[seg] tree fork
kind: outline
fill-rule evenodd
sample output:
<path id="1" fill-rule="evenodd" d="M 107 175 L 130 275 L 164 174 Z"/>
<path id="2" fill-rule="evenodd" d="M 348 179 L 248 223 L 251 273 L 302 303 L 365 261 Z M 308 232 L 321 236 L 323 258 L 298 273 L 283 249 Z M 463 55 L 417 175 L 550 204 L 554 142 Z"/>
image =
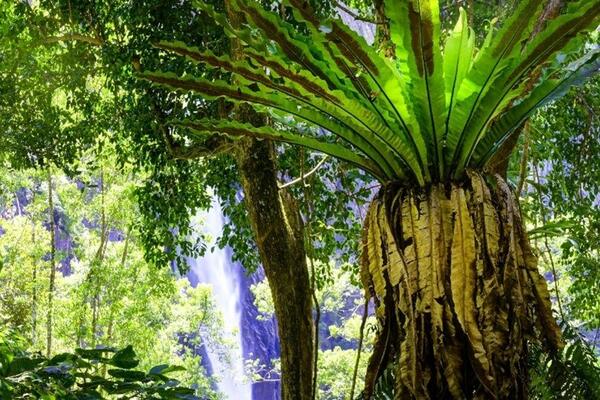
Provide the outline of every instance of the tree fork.
<path id="1" fill-rule="evenodd" d="M 431 186 L 426 189 L 395 187 L 384 188 L 371 205 L 366 219 L 361 271 L 362 284 L 374 298 L 378 320 L 381 326 L 396 326 L 400 343 L 393 348 L 388 363 L 393 361 L 396 381 L 395 399 L 484 399 L 527 399 L 527 340 L 538 339 L 551 351 L 562 347 L 559 329 L 552 314 L 547 285 L 537 269 L 537 260 L 525 232 L 517 200 L 505 181 L 498 175 L 491 177 L 492 186 L 478 173 L 471 172 L 465 182 Z M 369 398 L 374 382 L 387 366 L 371 361 L 367 377 L 365 398 Z M 388 340 L 383 332 L 376 341 Z M 395 301 L 390 306 L 390 293 Z"/>

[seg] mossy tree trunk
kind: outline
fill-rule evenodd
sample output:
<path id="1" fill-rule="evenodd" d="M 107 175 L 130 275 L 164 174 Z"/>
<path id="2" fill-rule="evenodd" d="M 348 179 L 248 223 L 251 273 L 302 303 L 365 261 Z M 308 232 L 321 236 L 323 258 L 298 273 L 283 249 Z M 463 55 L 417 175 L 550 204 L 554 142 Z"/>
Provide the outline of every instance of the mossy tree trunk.
<path id="1" fill-rule="evenodd" d="M 269 141 L 246 138 L 241 140 L 236 149 L 236 156 L 249 217 L 264 270 L 267 277 L 273 300 L 279 335 L 281 358 L 281 400 L 310 400 L 313 392 L 313 351 L 314 329 L 312 310 L 311 292 L 304 240 L 304 229 L 298 206 L 287 192 L 278 188 L 276 157 L 273 144 Z M 234 116 L 238 121 L 251 123 L 256 126 L 262 126 L 267 122 L 248 105 L 241 105 L 235 109 Z M 244 57 L 240 41 L 232 38 L 230 51 L 232 59 L 238 60 Z M 232 26 L 239 26 L 243 20 L 243 15 L 232 12 L 230 2 L 226 0 L 225 5 Z"/>
<path id="2" fill-rule="evenodd" d="M 312 388 L 313 330 L 311 292 L 303 236 L 303 229 L 297 205 L 287 193 L 279 190 L 277 184 L 273 145 L 268 141 L 261 141 L 244 138 L 237 155 L 246 204 L 257 245 L 273 297 L 281 350 L 282 400 L 302 400 L 311 398 Z"/>
<path id="3" fill-rule="evenodd" d="M 561 347 L 560 331 L 553 317 L 546 283 L 537 270 L 537 260 L 525 232 L 517 200 L 505 181 L 499 176 L 486 178 L 472 171 L 464 182 L 419 189 L 400 187 L 385 187 L 371 205 L 365 225 L 361 277 L 366 290 L 374 298 L 380 329 L 368 371 L 365 394 L 369 397 L 376 379 L 390 363 L 395 375 L 395 398 L 400 399 L 527 399 L 527 340 L 541 340 L 550 350 Z"/>

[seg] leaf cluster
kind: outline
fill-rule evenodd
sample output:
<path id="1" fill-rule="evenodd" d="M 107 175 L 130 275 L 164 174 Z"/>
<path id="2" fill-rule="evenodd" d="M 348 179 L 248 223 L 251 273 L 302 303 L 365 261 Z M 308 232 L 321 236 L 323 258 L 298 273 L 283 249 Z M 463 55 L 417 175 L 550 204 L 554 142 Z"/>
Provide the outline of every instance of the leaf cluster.
<path id="1" fill-rule="evenodd" d="M 421 186 L 450 179 L 462 179 L 467 168 L 481 169 L 512 150 L 518 129 L 534 110 L 565 94 L 571 86 L 581 83 L 598 69 L 598 48 L 594 47 L 582 57 L 576 58 L 586 40 L 579 35 L 596 27 L 600 6 L 597 2 L 570 3 L 563 15 L 545 24 L 539 34 L 534 33 L 543 9 L 541 2 L 524 0 L 497 31 L 491 26 L 484 42 L 476 49 L 474 32 L 469 26 L 465 12 L 461 11 L 455 28 L 442 43 L 439 1 L 384 2 L 395 55 L 394 59 L 386 59 L 338 18 L 320 18 L 305 1 L 284 1 L 285 11 L 279 13 L 266 10 L 251 1 L 231 1 L 232 10 L 247 17 L 242 25 L 215 10 L 210 4 L 197 2 L 198 8 L 217 22 L 229 36 L 237 38 L 244 46 L 244 61 L 177 41 L 160 41 L 156 45 L 159 49 L 182 56 L 199 65 L 207 65 L 219 71 L 236 75 L 234 81 L 189 74 L 179 76 L 171 71 L 143 72 L 140 77 L 175 92 L 199 94 L 210 100 L 226 99 L 235 103 L 249 103 L 270 115 L 274 125 L 259 127 L 233 120 L 231 114 L 170 120 L 174 126 L 189 128 L 189 141 L 204 141 L 213 134 L 233 141 L 245 136 L 280 141 L 326 153 L 363 169 L 384 183 L 410 182 Z M 305 29 L 295 29 L 299 22 Z"/>
<path id="2" fill-rule="evenodd" d="M 22 350 L 22 346 L 14 332 L 3 331 L 0 337 L 0 393 L 3 398 L 24 399 L 28 398 L 92 399 L 103 399 L 107 398 L 124 399 L 134 398 L 149 399 L 198 399 L 193 390 L 180 386 L 179 382 L 168 377 L 169 372 L 181 371 L 182 367 L 163 365 L 154 367 L 147 372 L 135 370 L 138 364 L 137 356 L 132 347 L 128 346 L 119 350 L 111 348 L 85 349 L 78 349 L 73 353 L 62 353 L 49 359 L 37 354 L 28 353 Z"/>

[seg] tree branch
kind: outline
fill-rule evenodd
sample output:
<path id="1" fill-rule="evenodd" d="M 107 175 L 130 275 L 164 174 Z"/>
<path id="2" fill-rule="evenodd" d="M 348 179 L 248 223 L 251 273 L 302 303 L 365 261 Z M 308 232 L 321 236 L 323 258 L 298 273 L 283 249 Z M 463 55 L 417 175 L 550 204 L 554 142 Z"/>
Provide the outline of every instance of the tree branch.
<path id="1" fill-rule="evenodd" d="M 209 136 L 205 141 L 183 146 L 175 142 L 172 137 L 165 128 L 161 126 L 161 131 L 165 140 L 169 154 L 175 159 L 188 160 L 196 159 L 204 157 L 210 157 L 233 150 L 235 145 L 231 139 L 217 135 Z"/>
<path id="2" fill-rule="evenodd" d="M 175 141 L 162 122 L 165 119 L 162 112 L 159 108 L 154 100 L 152 100 L 153 109 L 157 116 L 159 129 L 167 147 L 167 151 L 173 158 L 183 160 L 190 160 L 205 157 L 211 157 L 222 153 L 231 151 L 235 147 L 233 140 L 224 136 L 218 135 L 211 135 L 201 142 L 198 142 L 191 145 L 181 145 Z M 137 66 L 134 58 L 134 68 L 139 71 L 139 61 L 137 61 Z"/>
<path id="3" fill-rule="evenodd" d="M 70 41 L 75 41 L 87 43 L 96 46 L 101 46 L 105 43 L 101 38 L 97 37 L 86 36 L 84 35 L 72 32 L 73 33 L 68 33 L 64 35 L 56 36 L 49 37 L 45 39 L 44 43 L 52 43 Z"/>
<path id="4" fill-rule="evenodd" d="M 368 318 L 369 296 L 366 294 L 362 318 L 361 321 L 357 354 L 354 367 L 353 374 L 352 382 L 349 400 L 353 400 L 355 391 L 357 377 L 359 366 L 360 358 L 362 350 L 364 338 L 364 330 L 367 318 Z"/>
<path id="5" fill-rule="evenodd" d="M 293 185 L 297 183 L 300 183 L 313 174 L 322 166 L 329 157 L 328 155 L 325 155 L 314 168 L 309 171 L 305 174 L 301 174 L 301 176 L 293 180 L 286 183 L 280 185 L 278 189 L 282 189 Z"/>

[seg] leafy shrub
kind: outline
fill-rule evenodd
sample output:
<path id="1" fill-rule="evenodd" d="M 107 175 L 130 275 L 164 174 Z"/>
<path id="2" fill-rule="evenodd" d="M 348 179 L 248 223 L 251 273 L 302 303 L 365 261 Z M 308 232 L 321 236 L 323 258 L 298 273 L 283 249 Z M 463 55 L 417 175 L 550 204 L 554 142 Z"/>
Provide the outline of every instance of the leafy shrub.
<path id="1" fill-rule="evenodd" d="M 155 366 L 147 372 L 135 370 L 139 362 L 131 345 L 119 350 L 112 348 L 76 349 L 74 353 L 62 353 L 49 359 L 39 354 L 32 354 L 23 350 L 25 341 L 15 333 L 5 329 L 0 331 L 0 399 L 90 400 L 95 399 L 169 399 L 200 400 L 194 394 L 194 390 L 180 386 L 178 381 L 167 377 L 168 372 L 181 371 L 183 367 L 164 365 Z"/>

